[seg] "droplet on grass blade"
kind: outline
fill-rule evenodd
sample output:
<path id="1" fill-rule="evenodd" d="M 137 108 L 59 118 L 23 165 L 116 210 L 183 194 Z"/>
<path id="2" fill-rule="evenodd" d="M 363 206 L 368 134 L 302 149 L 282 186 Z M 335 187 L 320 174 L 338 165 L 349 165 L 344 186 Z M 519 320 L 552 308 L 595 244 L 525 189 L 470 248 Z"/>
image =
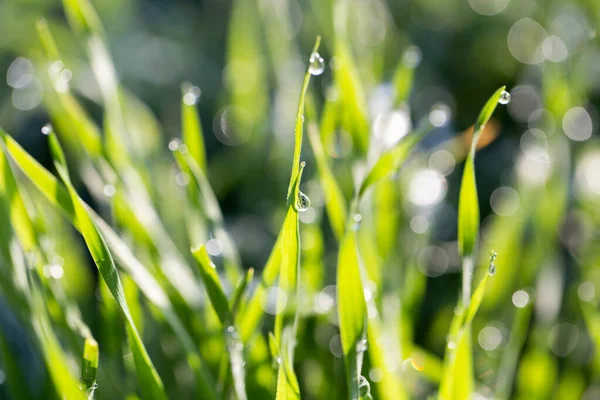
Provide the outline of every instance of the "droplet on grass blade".
<path id="1" fill-rule="evenodd" d="M 323 73 L 325 66 L 325 62 L 318 52 L 315 52 L 311 54 L 309 62 L 309 67 L 308 69 L 311 75 L 316 75 L 314 76 L 320 75 Z"/>
<path id="2" fill-rule="evenodd" d="M 368 381 L 364 376 L 360 376 L 359 381 L 359 395 L 361 398 L 365 398 L 365 397 L 370 395 L 370 385 Z"/>
<path id="3" fill-rule="evenodd" d="M 499 104 L 505 105 L 509 103 L 511 99 L 511 96 L 509 92 L 505 91 L 503 91 L 499 99 Z"/>
<path id="4" fill-rule="evenodd" d="M 302 192 L 299 191 L 298 194 L 297 203 L 296 203 L 298 211 L 301 212 L 307 211 L 310 207 L 310 200 L 308 196 Z"/>

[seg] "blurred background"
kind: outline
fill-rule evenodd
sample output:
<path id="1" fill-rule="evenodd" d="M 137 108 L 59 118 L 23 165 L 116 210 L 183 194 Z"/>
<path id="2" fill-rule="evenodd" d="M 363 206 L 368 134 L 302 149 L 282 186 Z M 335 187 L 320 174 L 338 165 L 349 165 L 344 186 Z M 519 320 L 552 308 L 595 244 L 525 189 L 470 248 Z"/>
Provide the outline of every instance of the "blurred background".
<path id="1" fill-rule="evenodd" d="M 167 228 L 178 244 L 184 242 L 179 211 L 185 196 L 185 181 L 173 164 L 167 143 L 181 136 L 181 91 L 196 96 L 206 143 L 209 178 L 224 212 L 225 224 L 239 248 L 243 265 L 262 270 L 282 223 L 294 140 L 294 123 L 300 87 L 316 34 L 324 38 L 319 52 L 325 61 L 325 72 L 312 78 L 311 89 L 323 124 L 326 107 L 340 96 L 335 84 L 335 34 L 347 37 L 364 94 L 364 113 L 374 142 L 381 149 L 390 148 L 426 117 L 436 126 L 411 160 L 389 184 L 396 186 L 393 198 L 373 194 L 374 221 L 390 225 L 376 238 L 380 251 L 376 257 L 385 268 L 380 291 L 392 293 L 403 287 L 402 300 L 418 298 L 410 314 L 414 342 L 432 356 L 442 357 L 448 328 L 461 283 L 456 241 L 458 192 L 472 125 L 487 98 L 503 84 L 511 94 L 511 103 L 499 107 L 481 139 L 476 171 L 482 226 L 479 264 L 484 272 L 490 249 L 498 251 L 497 270 L 473 338 L 479 345 L 476 367 L 484 389 L 498 384 L 499 371 L 506 368 L 518 377 L 508 392 L 522 398 L 599 398 L 598 362 L 593 350 L 594 335 L 580 303 L 592 304 L 592 313 L 598 313 L 595 288 L 600 282 L 600 165 L 599 113 L 600 95 L 600 1 L 589 0 L 348 0 L 343 17 L 332 0 L 94 0 L 121 85 L 139 99 L 145 115 L 134 129 L 133 153 L 167 165 L 164 173 L 147 168 Z M 44 165 L 52 164 L 41 129 L 50 119 L 53 98 L 44 77 L 46 65 L 39 62 L 41 49 L 35 26 L 37 18 L 45 17 L 58 44 L 64 66 L 59 77 L 101 127 L 103 122 L 102 96 L 84 47 L 68 27 L 60 0 L 0 0 L 0 125 Z M 301 215 L 304 262 L 310 272 L 319 275 L 317 292 L 334 299 L 326 289 L 335 283 L 336 244 L 324 210 L 325 197 L 319 184 L 311 150 L 306 143 L 302 159 L 308 161 L 302 185 L 313 206 Z M 341 126 L 324 146 L 346 198 L 352 195 L 352 171 L 371 162 L 353 133 Z M 92 310 L 96 270 L 89 268 L 63 277 L 68 292 Z M 340 362 L 333 328 L 315 328 L 314 344 Z M 310 371 L 302 370 L 300 378 L 306 398 L 319 398 L 325 388 Z M 410 92 L 397 103 L 399 64 L 410 69 Z M 415 381 L 415 398 L 425 398 L 433 389 L 427 378 Z M 79 185 L 83 198 L 107 212 L 84 185 Z M 511 371 L 501 355 L 512 351 L 520 361 Z M 422 276 L 407 284 L 405 271 L 414 264 Z M 522 316 L 517 313 L 535 300 L 535 309 Z M 369 378 L 377 383 L 378 373 L 374 367 Z M 86 322 L 95 330 L 93 317 Z M 4 394 L 0 374 L 0 398 Z"/>

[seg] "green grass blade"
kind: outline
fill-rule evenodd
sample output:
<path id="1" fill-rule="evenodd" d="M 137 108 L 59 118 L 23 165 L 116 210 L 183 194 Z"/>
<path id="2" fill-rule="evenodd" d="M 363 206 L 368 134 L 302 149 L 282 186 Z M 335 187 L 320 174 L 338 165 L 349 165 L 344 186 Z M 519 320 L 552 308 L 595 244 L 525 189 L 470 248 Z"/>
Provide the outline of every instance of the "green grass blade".
<path id="1" fill-rule="evenodd" d="M 349 392 L 352 399 L 358 399 L 358 388 L 359 376 L 357 346 L 363 338 L 365 333 L 366 311 L 366 306 L 362 281 L 361 268 L 358 257 L 356 232 L 352 229 L 347 231 L 340 245 L 337 267 L 337 293 L 338 317 L 342 347 L 346 369 Z"/>
<path id="2" fill-rule="evenodd" d="M 412 150 L 433 128 L 427 121 L 421 123 L 421 127 L 416 131 L 409 135 L 398 143 L 395 147 L 381 155 L 362 183 L 359 192 L 359 197 L 362 197 L 368 188 L 379 181 L 387 177 L 399 168 L 406 160 Z"/>
<path id="3" fill-rule="evenodd" d="M 345 198 L 332 172 L 328 162 L 318 130 L 313 103 L 310 98 L 307 102 L 306 113 L 308 121 L 307 130 L 309 141 L 314 154 L 323 191 L 327 198 L 325 205 L 328 217 L 333 231 L 338 241 L 342 238 L 345 228 L 345 223 L 347 219 L 347 207 Z"/>
<path id="4" fill-rule="evenodd" d="M 392 81 L 395 90 L 394 103 L 395 107 L 398 107 L 407 102 L 413 85 L 415 65 L 414 60 L 407 60 L 407 56 L 412 56 L 412 52 L 418 51 L 413 46 L 409 46 L 395 69 Z"/>
<path id="5" fill-rule="evenodd" d="M 55 135 L 52 131 L 49 135 L 49 143 L 54 160 L 55 166 L 70 195 L 80 229 L 82 235 L 101 275 L 118 304 L 127 324 L 127 330 L 138 376 L 140 388 L 145 398 L 154 399 L 166 399 L 163 384 L 154 367 L 145 348 L 135 325 L 127 304 L 124 291 L 115 265 L 110 252 L 104 240 L 71 182 L 67 168 L 64 154 Z"/>
<path id="6" fill-rule="evenodd" d="M 87 114 L 74 97 L 69 90 L 65 91 L 60 91 L 54 90 L 58 101 L 46 101 L 47 105 L 54 124 L 57 126 L 59 132 L 64 133 L 69 136 L 69 141 L 75 141 L 81 144 L 89 155 L 95 159 L 101 156 L 103 151 L 102 142 L 99 129 L 93 121 Z M 49 63 L 54 62 L 61 59 L 56 44 L 45 19 L 39 19 L 36 25 L 37 33 L 45 53 L 46 58 Z M 54 89 L 54 82 L 51 83 Z M 52 81 L 52 76 L 48 78 Z"/>
<path id="7" fill-rule="evenodd" d="M 197 108 L 196 103 L 198 96 L 194 91 L 194 87 L 187 88 L 185 86 L 181 104 L 182 136 L 183 142 L 188 148 L 189 153 L 205 174 L 207 170 L 206 163 L 206 154 L 203 133 L 200 118 Z"/>
<path id="8" fill-rule="evenodd" d="M 98 367 L 99 357 L 99 353 L 98 344 L 93 338 L 89 338 L 85 340 L 84 347 L 82 365 L 82 373 L 81 380 L 85 390 L 91 390 L 93 394 L 94 387 L 96 383 L 96 375 Z"/>
<path id="9" fill-rule="evenodd" d="M 461 185 L 459 202 L 458 233 L 459 251 L 462 257 L 472 256 L 474 254 L 479 228 L 479 209 L 475 179 L 474 162 L 475 154 L 477 143 L 486 124 L 493 113 L 503 92 L 506 87 L 502 86 L 492 95 L 483 108 L 480 113 L 474 128 L 472 140 L 465 166 Z"/>
<path id="10" fill-rule="evenodd" d="M 214 264 L 210 259 L 205 247 L 202 245 L 196 249 L 192 249 L 192 254 L 197 262 L 199 274 L 208 294 L 210 301 L 216 312 L 223 326 L 226 328 L 233 324 L 233 318 L 226 295 L 224 291 Z"/>
<path id="11" fill-rule="evenodd" d="M 477 143 L 486 124 L 492 115 L 505 89 L 504 85 L 496 91 L 489 99 L 481 111 L 474 127 L 473 136 L 469 152 L 465 165 L 459 194 L 458 225 L 458 245 L 459 253 L 462 259 L 463 277 L 463 303 L 467 306 L 471 295 L 471 284 L 473 269 L 473 265 L 475 258 L 475 247 L 478 239 L 479 231 L 479 208 L 474 165 L 475 154 Z"/>
<path id="12" fill-rule="evenodd" d="M 473 364 L 472 345 L 471 341 L 472 335 L 472 322 L 483 300 L 487 284 L 491 276 L 495 271 L 495 267 L 492 260 L 488 271 L 482 279 L 469 302 L 469 306 L 464 311 L 459 303 L 458 307 L 460 311 L 456 313 L 450 328 L 448 347 L 446 351 L 444 369 L 442 379 L 440 386 L 440 398 L 447 400 L 460 400 L 470 398 L 474 392 L 475 386 Z"/>
<path id="13" fill-rule="evenodd" d="M 83 36 L 88 36 L 92 34 L 104 34 L 99 17 L 98 16 L 91 3 L 87 0 L 63 0 L 63 6 L 69 23 L 76 33 Z"/>
<path id="14" fill-rule="evenodd" d="M 288 202 L 293 189 L 293 185 L 296 183 L 299 170 L 301 149 L 302 149 L 304 116 L 304 105 L 309 83 L 310 83 L 311 74 L 308 67 L 307 69 L 303 81 L 296 117 L 295 128 L 295 139 L 294 152 L 292 166 L 292 170 L 289 183 L 288 192 Z M 321 40 L 321 36 L 317 36 L 313 49 L 312 54 L 317 52 L 319 48 Z"/>

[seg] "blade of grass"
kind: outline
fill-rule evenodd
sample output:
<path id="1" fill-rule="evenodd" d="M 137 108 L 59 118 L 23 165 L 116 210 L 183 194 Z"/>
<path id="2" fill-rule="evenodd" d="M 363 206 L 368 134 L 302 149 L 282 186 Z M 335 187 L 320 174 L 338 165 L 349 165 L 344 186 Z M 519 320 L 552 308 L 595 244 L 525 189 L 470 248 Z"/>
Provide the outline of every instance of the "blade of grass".
<path id="1" fill-rule="evenodd" d="M 50 132 L 48 136 L 51 151 L 56 169 L 63 182 L 67 187 L 81 232 L 97 267 L 101 275 L 118 304 L 126 323 L 130 346 L 134 359 L 138 376 L 140 388 L 145 398 L 154 399 L 167 399 L 163 384 L 154 367 L 135 325 L 127 304 L 124 291 L 115 265 L 111 254 L 104 240 L 71 182 L 66 163 L 65 156 L 54 132 Z"/>
<path id="2" fill-rule="evenodd" d="M 200 276 L 208 294 L 210 301 L 216 312 L 223 326 L 228 327 L 233 324 L 233 316 L 229 307 L 229 303 L 220 281 L 219 277 L 214 264 L 210 259 L 205 247 L 202 245 L 195 249 L 192 249 L 192 253 L 197 263 Z"/>
<path id="3" fill-rule="evenodd" d="M 474 293 L 466 310 L 460 304 L 451 325 L 448 345 L 446 351 L 443 375 L 440 387 L 440 395 L 443 400 L 460 400 L 470 398 L 475 390 L 475 383 L 473 375 L 473 361 L 471 337 L 472 323 L 477 312 L 483 300 L 485 293 L 487 284 L 490 278 L 495 272 L 495 253 L 492 252 L 493 256 L 490 256 L 490 264 L 487 275 L 485 274 Z"/>
<path id="4" fill-rule="evenodd" d="M 337 266 L 337 304 L 339 327 L 347 379 L 348 388 L 351 399 L 359 399 L 359 389 L 360 359 L 357 348 L 364 337 L 367 317 L 360 262 L 358 256 L 356 231 L 348 228 L 340 244 Z"/>
<path id="5" fill-rule="evenodd" d="M 477 143 L 486 124 L 492 115 L 506 87 L 502 85 L 489 99 L 482 109 L 478 117 L 474 127 L 473 136 L 469 153 L 465 165 L 460 190 L 459 199 L 458 222 L 458 249 L 462 260 L 463 288 L 463 305 L 468 306 L 471 295 L 471 284 L 477 243 L 479 232 L 479 208 L 477 191 L 475 177 L 474 162 Z"/>
<path id="6" fill-rule="evenodd" d="M 87 338 L 84 343 L 84 347 L 82 365 L 82 372 L 81 379 L 84 389 L 88 392 L 88 396 L 93 398 L 93 394 L 96 384 L 96 375 L 98 367 L 99 355 L 98 343 L 92 338 Z"/>
<path id="7" fill-rule="evenodd" d="M 206 163 L 206 155 L 202 128 L 199 115 L 196 104 L 198 97 L 193 90 L 196 89 L 189 84 L 184 84 L 181 106 L 182 134 L 183 143 L 185 143 L 191 156 L 205 174 L 207 170 Z"/>

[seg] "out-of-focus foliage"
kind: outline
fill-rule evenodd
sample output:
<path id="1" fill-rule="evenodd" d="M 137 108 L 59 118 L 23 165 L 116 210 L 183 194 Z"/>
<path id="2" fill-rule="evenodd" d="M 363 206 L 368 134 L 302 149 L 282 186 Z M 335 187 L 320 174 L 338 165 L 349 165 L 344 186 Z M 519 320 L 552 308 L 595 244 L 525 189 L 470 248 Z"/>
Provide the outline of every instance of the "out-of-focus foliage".
<path id="1" fill-rule="evenodd" d="M 101 0 L 0 0 L 0 399 L 133 399 L 140 398 L 261 399 L 551 399 L 600 399 L 600 310 L 596 288 L 600 283 L 600 40 L 600 2 L 585 0 L 233 0 L 229 1 Z"/>

